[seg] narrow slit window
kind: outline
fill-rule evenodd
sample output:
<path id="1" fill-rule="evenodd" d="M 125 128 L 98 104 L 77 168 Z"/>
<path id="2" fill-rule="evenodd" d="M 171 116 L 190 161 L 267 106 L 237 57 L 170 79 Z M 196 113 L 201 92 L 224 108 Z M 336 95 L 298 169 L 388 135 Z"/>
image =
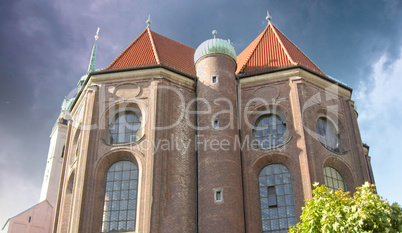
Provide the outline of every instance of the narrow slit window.
<path id="1" fill-rule="evenodd" d="M 219 129 L 220 125 L 220 122 L 218 118 L 216 118 L 215 120 L 214 118 L 212 125 L 213 123 L 213 128 L 215 129 Z"/>
<path id="2" fill-rule="evenodd" d="M 275 186 L 269 186 L 268 189 L 268 199 L 269 207 L 277 207 L 277 201 L 276 190 Z"/>
<path id="3" fill-rule="evenodd" d="M 222 195 L 221 191 L 217 191 L 216 194 L 216 201 L 221 201 L 222 199 Z"/>
<path id="4" fill-rule="evenodd" d="M 223 190 L 221 189 L 214 189 L 214 202 L 217 203 L 222 203 L 223 201 Z"/>
<path id="5" fill-rule="evenodd" d="M 64 157 L 65 147 L 64 145 L 63 147 L 61 157 L 62 159 Z"/>
<path id="6" fill-rule="evenodd" d="M 218 76 L 216 75 L 212 75 L 211 78 L 211 83 L 213 84 L 217 84 L 218 82 Z"/>

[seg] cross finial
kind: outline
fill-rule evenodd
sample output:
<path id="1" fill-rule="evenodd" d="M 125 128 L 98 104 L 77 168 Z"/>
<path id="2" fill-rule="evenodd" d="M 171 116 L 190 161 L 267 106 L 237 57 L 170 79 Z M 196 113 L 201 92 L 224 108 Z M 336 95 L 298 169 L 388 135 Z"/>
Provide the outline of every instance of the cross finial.
<path id="1" fill-rule="evenodd" d="M 150 14 L 148 17 L 148 20 L 145 22 L 147 23 L 147 27 L 149 27 L 152 22 L 150 18 Z"/>
<path id="2" fill-rule="evenodd" d="M 214 36 L 214 40 L 217 34 L 217 30 L 213 30 L 212 33 Z"/>
<path id="3" fill-rule="evenodd" d="M 266 19 L 268 22 L 269 23 L 272 18 L 269 13 L 267 9 L 267 14 Z"/>

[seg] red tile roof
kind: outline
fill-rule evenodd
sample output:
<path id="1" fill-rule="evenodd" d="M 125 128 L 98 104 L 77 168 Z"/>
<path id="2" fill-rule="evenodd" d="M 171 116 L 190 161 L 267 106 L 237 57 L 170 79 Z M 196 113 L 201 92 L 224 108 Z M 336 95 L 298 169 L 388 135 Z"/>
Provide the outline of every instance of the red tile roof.
<path id="1" fill-rule="evenodd" d="M 297 66 L 299 65 L 323 75 L 325 75 L 310 59 L 287 38 L 270 22 L 263 32 L 241 53 L 237 56 L 237 66 L 236 75 L 243 72 L 250 73 L 273 69 L 287 67 Z"/>
<path id="2" fill-rule="evenodd" d="M 109 66 L 104 70 L 113 70 L 156 65 L 163 65 L 184 73 L 195 76 L 196 75 L 193 60 L 195 49 L 185 45 L 166 37 L 152 31 L 147 27 Z"/>

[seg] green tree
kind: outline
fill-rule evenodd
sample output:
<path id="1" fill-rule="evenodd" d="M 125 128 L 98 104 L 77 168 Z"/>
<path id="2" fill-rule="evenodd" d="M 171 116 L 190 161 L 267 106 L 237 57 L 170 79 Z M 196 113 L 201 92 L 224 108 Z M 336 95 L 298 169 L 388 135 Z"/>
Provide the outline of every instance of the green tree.
<path id="1" fill-rule="evenodd" d="M 320 186 L 316 182 L 314 185 L 313 196 L 312 200 L 306 200 L 305 205 L 302 209 L 302 214 L 300 218 L 301 222 L 290 229 L 290 232 L 296 233 L 309 232 L 354 232 L 358 233 L 365 232 L 376 232 L 380 233 L 389 232 L 402 232 L 402 208 L 396 202 L 392 205 L 375 193 L 374 186 L 366 182 L 362 187 L 358 187 L 356 191 L 352 197 L 349 192 L 345 192 L 341 190 L 334 191 L 324 185 Z"/>

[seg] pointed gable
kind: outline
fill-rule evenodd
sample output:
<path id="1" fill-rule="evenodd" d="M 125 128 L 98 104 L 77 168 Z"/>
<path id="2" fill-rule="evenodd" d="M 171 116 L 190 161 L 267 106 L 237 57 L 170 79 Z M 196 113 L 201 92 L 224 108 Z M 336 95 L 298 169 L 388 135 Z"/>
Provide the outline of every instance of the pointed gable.
<path id="1" fill-rule="evenodd" d="M 113 70 L 158 65 L 162 65 L 187 74 L 195 76 L 195 72 L 193 60 L 195 49 L 185 45 L 166 37 L 152 31 L 147 27 L 113 62 L 104 70 Z"/>
<path id="2" fill-rule="evenodd" d="M 255 72 L 266 70 L 270 70 L 279 68 L 297 66 L 299 65 L 323 75 L 325 75 L 310 59 L 287 38 L 270 22 L 265 29 L 243 52 L 238 55 L 238 62 L 236 74 L 242 73 Z"/>

